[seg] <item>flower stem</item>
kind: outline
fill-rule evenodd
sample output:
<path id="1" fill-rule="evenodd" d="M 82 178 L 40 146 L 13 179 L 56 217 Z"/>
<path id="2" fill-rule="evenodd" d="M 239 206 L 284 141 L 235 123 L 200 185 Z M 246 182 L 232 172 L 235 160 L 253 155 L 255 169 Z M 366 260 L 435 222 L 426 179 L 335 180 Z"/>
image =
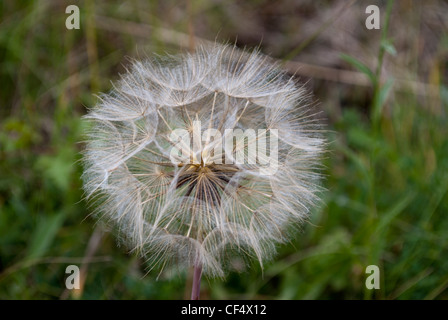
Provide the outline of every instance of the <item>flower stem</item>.
<path id="1" fill-rule="evenodd" d="M 202 265 L 200 264 L 194 266 L 192 290 L 191 295 L 191 300 L 199 300 L 200 292 L 200 287 L 202 272 Z"/>

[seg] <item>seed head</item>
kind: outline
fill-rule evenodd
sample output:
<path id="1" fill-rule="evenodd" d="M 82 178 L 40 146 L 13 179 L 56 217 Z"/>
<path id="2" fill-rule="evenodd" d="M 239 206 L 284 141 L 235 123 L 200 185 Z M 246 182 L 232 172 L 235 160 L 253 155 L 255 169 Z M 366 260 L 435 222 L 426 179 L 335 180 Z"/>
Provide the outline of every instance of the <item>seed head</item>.
<path id="1" fill-rule="evenodd" d="M 115 229 L 120 239 L 133 251 L 139 252 L 151 266 L 163 270 L 182 269 L 201 264 L 204 275 L 224 277 L 226 270 L 233 269 L 234 257 L 255 258 L 261 265 L 275 254 L 277 244 L 290 240 L 300 223 L 307 219 L 310 209 L 317 201 L 320 159 L 325 143 L 319 132 L 318 122 L 311 112 L 310 95 L 270 59 L 256 51 L 248 53 L 227 45 L 200 46 L 195 52 L 177 56 L 157 57 L 140 62 L 136 60 L 110 93 L 100 96 L 99 102 L 85 117 L 91 124 L 84 156 L 85 170 L 83 176 L 86 195 L 95 205 L 99 219 L 108 223 Z"/>

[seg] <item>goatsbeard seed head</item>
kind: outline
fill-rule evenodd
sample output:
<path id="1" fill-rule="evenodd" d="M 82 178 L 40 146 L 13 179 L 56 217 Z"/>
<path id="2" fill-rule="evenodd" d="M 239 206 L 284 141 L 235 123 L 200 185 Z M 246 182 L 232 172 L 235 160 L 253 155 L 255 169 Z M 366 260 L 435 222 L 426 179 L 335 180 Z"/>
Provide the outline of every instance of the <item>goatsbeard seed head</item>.
<path id="1" fill-rule="evenodd" d="M 325 143 L 321 135 L 318 122 L 312 113 L 309 94 L 267 57 L 256 51 L 248 53 L 227 45 L 200 46 L 195 52 L 177 56 L 159 57 L 141 62 L 135 61 L 110 93 L 100 96 L 99 102 L 84 118 L 91 123 L 84 158 L 85 169 L 83 177 L 86 196 L 95 206 L 99 219 L 109 224 L 115 229 L 120 240 L 143 256 L 151 268 L 157 267 L 161 270 L 184 270 L 191 265 L 201 265 L 204 275 L 224 277 L 226 270 L 232 269 L 234 259 L 238 256 L 245 258 L 255 257 L 261 265 L 275 254 L 277 244 L 290 240 L 300 223 L 307 219 L 310 209 L 318 200 L 320 159 Z M 229 133 L 242 132 L 243 141 L 234 143 Z"/>

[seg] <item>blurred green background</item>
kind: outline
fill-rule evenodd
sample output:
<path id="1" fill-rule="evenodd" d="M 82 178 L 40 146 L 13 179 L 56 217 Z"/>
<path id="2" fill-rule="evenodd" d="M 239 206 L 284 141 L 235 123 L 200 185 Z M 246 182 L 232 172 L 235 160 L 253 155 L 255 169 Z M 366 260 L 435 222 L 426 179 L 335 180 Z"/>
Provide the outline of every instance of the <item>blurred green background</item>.
<path id="1" fill-rule="evenodd" d="M 448 293 L 448 27 L 448 4 L 444 1 L 332 1 L 206 0 L 176 1 L 132 0 L 114 1 L 0 1 L 0 299 L 182 299 L 187 296 L 191 280 L 187 272 L 173 279 L 157 278 L 157 273 L 146 274 L 144 263 L 117 246 L 113 235 L 103 231 L 90 216 L 82 194 L 80 156 L 83 127 L 81 117 L 96 100 L 94 94 L 108 91 L 128 64 L 128 57 L 142 58 L 153 53 L 180 52 L 195 44 L 195 37 L 220 42 L 236 42 L 239 47 L 260 47 L 262 52 L 279 59 L 290 72 L 297 75 L 314 94 L 324 117 L 330 146 L 325 161 L 323 205 L 314 211 L 311 220 L 293 242 L 280 248 L 278 257 L 261 271 L 259 266 L 241 274 L 230 274 L 226 280 L 202 280 L 202 299 L 448 299 Z M 71 292 L 65 288 L 65 268 L 72 263 L 81 267 L 82 288 Z M 381 30 L 369 30 L 365 27 L 366 7 L 374 3 L 380 7 Z M 365 268 L 372 264 L 380 266 L 382 287 L 378 290 L 367 290 Z M 80 8 L 80 30 L 67 30 L 65 8 L 74 3 Z"/>

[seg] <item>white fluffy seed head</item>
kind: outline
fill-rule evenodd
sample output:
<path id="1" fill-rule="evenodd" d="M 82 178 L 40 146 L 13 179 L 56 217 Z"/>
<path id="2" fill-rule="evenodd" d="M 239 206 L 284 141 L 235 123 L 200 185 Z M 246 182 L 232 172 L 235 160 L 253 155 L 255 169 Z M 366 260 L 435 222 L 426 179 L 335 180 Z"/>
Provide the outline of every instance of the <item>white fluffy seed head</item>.
<path id="1" fill-rule="evenodd" d="M 110 224 L 124 243 L 146 259 L 151 268 L 156 267 L 160 270 L 184 270 L 193 265 L 202 265 L 204 275 L 211 277 L 223 277 L 237 256 L 257 259 L 261 265 L 275 254 L 277 244 L 290 240 L 300 223 L 307 219 L 310 209 L 318 200 L 320 159 L 325 143 L 319 131 L 319 125 L 311 111 L 310 98 L 306 91 L 267 57 L 256 51 L 248 53 L 227 45 L 198 47 L 197 52 L 177 56 L 159 57 L 141 62 L 136 61 L 110 93 L 101 96 L 98 103 L 85 117 L 90 124 L 84 156 L 85 170 L 83 176 L 85 193 L 95 206 L 99 219 Z M 181 150 L 191 154 L 190 162 L 173 161 L 172 153 L 173 142 L 170 138 L 174 130 L 184 129 L 194 141 L 196 122 L 201 124 L 201 130 L 214 129 L 223 133 L 226 129 L 263 130 L 277 141 L 276 168 L 268 174 L 262 170 L 263 156 L 258 156 L 255 163 L 226 163 L 209 152 L 216 140 L 204 138 L 200 145 L 183 144 Z M 255 145 L 262 149 L 258 135 L 233 148 L 247 154 L 250 147 Z M 267 158 L 270 152 L 263 149 Z"/>

